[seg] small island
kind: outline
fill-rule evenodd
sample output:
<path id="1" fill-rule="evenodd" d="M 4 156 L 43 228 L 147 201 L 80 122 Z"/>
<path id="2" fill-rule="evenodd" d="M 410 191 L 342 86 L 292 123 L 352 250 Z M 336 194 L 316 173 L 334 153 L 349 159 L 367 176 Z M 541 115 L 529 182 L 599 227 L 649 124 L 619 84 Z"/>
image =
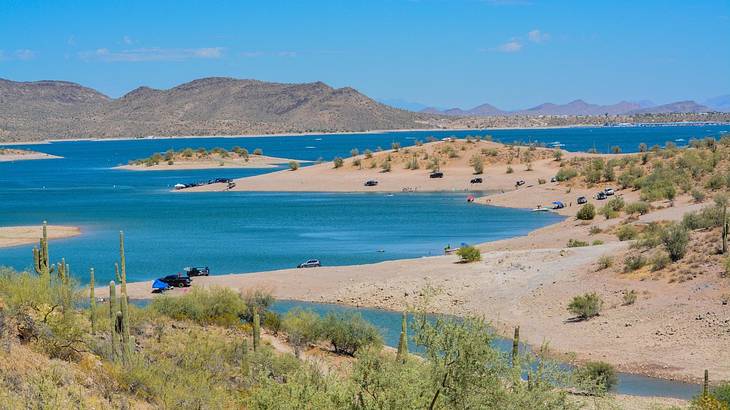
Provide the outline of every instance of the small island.
<path id="1" fill-rule="evenodd" d="M 163 153 L 155 153 L 149 157 L 129 161 L 128 164 L 115 167 L 117 169 L 140 171 L 156 171 L 202 169 L 229 168 L 270 168 L 292 162 L 288 159 L 265 156 L 262 149 L 256 148 L 250 154 L 247 149 L 236 146 L 229 151 L 223 148 L 217 147 L 209 150 L 205 148 L 185 148 L 178 151 L 171 149 Z"/>
<path id="2" fill-rule="evenodd" d="M 24 160 L 54 159 L 61 158 L 61 157 L 45 153 L 38 152 L 29 150 L 8 148 L 0 148 L 0 162 L 8 162 Z"/>

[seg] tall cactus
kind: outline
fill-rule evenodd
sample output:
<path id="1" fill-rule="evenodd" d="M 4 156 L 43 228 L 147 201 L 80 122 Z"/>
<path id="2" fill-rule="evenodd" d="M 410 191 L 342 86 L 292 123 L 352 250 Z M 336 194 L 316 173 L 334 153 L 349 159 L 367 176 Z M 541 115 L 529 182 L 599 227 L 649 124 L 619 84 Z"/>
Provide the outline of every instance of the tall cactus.
<path id="1" fill-rule="evenodd" d="M 91 324 L 92 334 L 96 334 L 96 310 L 95 287 L 95 273 L 94 268 L 91 268 L 90 271 L 89 295 L 90 307 L 90 320 Z"/>
<path id="2" fill-rule="evenodd" d="M 260 317 L 258 311 L 258 309 L 254 307 L 253 318 L 253 348 L 254 352 L 258 351 L 260 343 Z"/>
<path id="3" fill-rule="evenodd" d="M 47 221 L 43 221 L 42 236 L 39 241 L 39 247 L 33 247 L 34 269 L 37 274 L 48 278 L 49 280 L 53 269 L 50 264 L 49 259 L 47 225 Z"/>
<path id="4" fill-rule="evenodd" d="M 121 281 L 121 301 L 122 323 L 122 331 L 123 349 L 125 349 L 125 354 L 129 354 L 131 350 L 131 343 L 129 327 L 129 320 L 128 299 L 126 277 L 126 263 L 124 247 L 124 234 L 121 230 L 119 234 L 120 246 Z"/>
<path id="5" fill-rule="evenodd" d="M 517 363 L 519 356 L 518 358 L 519 352 L 519 326 L 517 326 L 514 330 L 513 344 L 512 348 L 511 357 L 511 363 L 513 367 L 515 367 Z"/>
<path id="6" fill-rule="evenodd" d="M 116 285 L 114 281 L 109 281 L 109 316 L 111 327 L 110 326 L 111 334 L 111 348 L 112 358 L 116 360 L 117 357 L 119 357 L 119 341 L 118 334 L 116 330 L 116 313 L 118 310 L 118 306 L 116 294 Z"/>
<path id="7" fill-rule="evenodd" d="M 703 396 L 708 396 L 709 392 L 709 373 L 707 369 L 705 369 L 704 372 L 703 392 Z"/>
<path id="8" fill-rule="evenodd" d="M 402 317 L 401 331 L 397 351 L 396 358 L 399 360 L 405 360 L 408 354 L 407 329 L 407 316 L 405 312 L 403 312 Z"/>

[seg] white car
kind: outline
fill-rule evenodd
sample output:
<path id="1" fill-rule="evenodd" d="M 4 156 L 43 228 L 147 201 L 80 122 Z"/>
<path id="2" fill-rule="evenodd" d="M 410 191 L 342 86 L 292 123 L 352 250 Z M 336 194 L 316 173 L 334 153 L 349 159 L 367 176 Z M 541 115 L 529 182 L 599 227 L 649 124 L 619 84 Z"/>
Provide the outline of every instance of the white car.
<path id="1" fill-rule="evenodd" d="M 610 196 L 614 195 L 615 192 L 614 191 L 612 188 L 606 188 L 604 189 L 604 193 L 606 196 Z"/>

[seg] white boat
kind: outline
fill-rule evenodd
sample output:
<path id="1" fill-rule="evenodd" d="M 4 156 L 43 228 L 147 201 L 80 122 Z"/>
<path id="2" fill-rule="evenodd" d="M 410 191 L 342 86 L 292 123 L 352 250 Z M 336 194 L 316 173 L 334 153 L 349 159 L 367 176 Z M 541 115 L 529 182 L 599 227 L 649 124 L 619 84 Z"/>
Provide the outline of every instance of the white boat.
<path id="1" fill-rule="evenodd" d="M 533 209 L 532 208 L 532 212 L 547 212 L 551 209 L 544 207 L 537 207 Z"/>
<path id="2" fill-rule="evenodd" d="M 175 184 L 174 187 L 175 190 L 178 190 L 186 188 L 186 185 L 179 183 L 177 184 Z"/>

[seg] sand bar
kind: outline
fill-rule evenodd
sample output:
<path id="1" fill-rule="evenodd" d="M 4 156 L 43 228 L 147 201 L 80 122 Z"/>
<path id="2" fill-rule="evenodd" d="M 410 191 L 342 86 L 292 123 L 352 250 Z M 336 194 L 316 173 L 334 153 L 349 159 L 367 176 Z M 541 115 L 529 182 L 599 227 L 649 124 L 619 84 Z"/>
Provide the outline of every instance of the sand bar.
<path id="1" fill-rule="evenodd" d="M 13 226 L 9 227 L 0 227 L 0 248 L 30 244 L 34 244 L 38 242 L 42 235 L 42 226 Z M 71 226 L 66 226 L 48 225 L 48 238 L 52 240 L 57 239 L 73 237 L 81 234 L 80 228 Z"/>

